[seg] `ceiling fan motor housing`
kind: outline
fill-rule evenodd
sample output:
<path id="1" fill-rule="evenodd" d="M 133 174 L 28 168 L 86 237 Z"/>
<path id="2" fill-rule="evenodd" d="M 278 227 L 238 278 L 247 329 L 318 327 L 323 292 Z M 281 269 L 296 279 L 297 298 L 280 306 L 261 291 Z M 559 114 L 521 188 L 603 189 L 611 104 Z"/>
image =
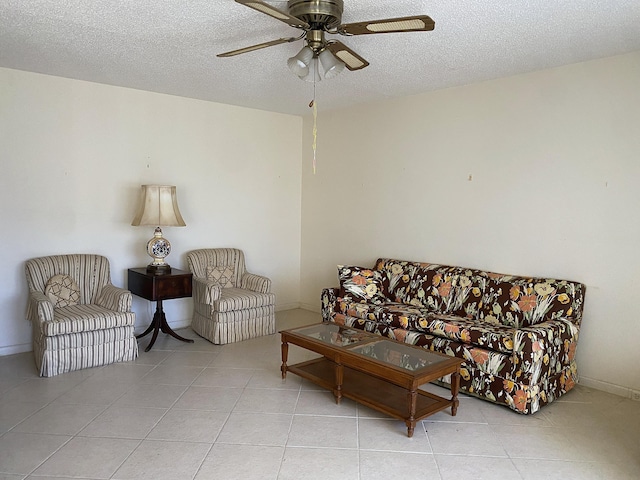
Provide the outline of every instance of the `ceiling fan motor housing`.
<path id="1" fill-rule="evenodd" d="M 303 20 L 309 24 L 313 30 L 327 30 L 336 27 L 341 24 L 341 19 L 343 11 L 343 0 L 288 0 L 288 13 L 295 17 Z"/>

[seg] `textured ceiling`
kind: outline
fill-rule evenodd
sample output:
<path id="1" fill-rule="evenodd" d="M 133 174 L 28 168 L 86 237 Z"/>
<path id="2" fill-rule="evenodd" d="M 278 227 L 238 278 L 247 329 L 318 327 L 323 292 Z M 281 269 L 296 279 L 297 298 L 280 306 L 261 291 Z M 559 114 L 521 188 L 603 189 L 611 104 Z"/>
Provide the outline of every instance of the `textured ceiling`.
<path id="1" fill-rule="evenodd" d="M 215 54 L 279 38 L 297 36 L 299 30 L 230 0 L 0 0 L 0 66 L 41 73 L 292 114 L 308 114 L 314 85 L 300 80 L 287 69 L 286 60 L 303 46 L 302 41 L 276 46 L 229 58 L 218 58 Z M 433 32 L 399 33 L 338 38 L 370 62 L 370 66 L 358 72 L 344 71 L 339 77 L 317 83 L 316 94 L 319 110 L 333 109 L 383 98 L 408 95 L 640 50 L 640 0 L 541 0 L 534 2 L 519 0 L 393 0 L 345 0 L 344 23 L 421 14 L 431 15 L 437 25 Z M 272 5 L 286 11 L 285 1 L 269 1 Z"/>

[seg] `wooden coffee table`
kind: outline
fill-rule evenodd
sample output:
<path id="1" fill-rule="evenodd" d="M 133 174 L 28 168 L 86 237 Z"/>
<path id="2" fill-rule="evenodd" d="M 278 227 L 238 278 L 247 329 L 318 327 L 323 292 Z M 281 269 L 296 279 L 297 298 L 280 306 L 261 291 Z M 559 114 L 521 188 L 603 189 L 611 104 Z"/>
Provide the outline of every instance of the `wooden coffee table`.
<path id="1" fill-rule="evenodd" d="M 459 402 L 457 398 L 459 387 L 461 359 L 433 352 L 363 331 L 330 323 L 323 323 L 280 331 L 282 342 L 282 378 L 286 378 L 287 372 L 291 372 L 333 391 L 337 404 L 343 396 L 406 422 L 409 438 L 413 435 L 416 422 L 432 414 L 450 407 L 452 415 L 456 415 Z M 419 386 L 451 373 L 451 398 L 447 399 L 419 389 Z M 318 353 L 323 357 L 292 365 L 287 365 L 289 343 Z"/>

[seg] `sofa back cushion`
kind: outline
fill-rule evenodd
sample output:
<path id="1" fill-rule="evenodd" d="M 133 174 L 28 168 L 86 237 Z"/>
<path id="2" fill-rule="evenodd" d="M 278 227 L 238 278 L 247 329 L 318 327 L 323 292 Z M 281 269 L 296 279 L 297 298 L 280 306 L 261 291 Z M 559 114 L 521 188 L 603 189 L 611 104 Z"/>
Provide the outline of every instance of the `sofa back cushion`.
<path id="1" fill-rule="evenodd" d="M 380 304 L 387 302 L 388 300 L 384 293 L 384 288 L 381 273 L 377 270 L 355 266 L 346 266 L 340 265 L 338 268 L 338 274 L 340 285 L 340 297 L 354 300 L 357 302 Z"/>
<path id="2" fill-rule="evenodd" d="M 565 318 L 577 325 L 581 322 L 585 288 L 583 284 L 564 280 L 510 276 L 491 273 L 483 299 L 483 307 L 480 313 L 481 320 L 486 322 L 512 326 L 517 328 L 531 326 L 551 319 Z"/>
<path id="3" fill-rule="evenodd" d="M 380 258 L 376 263 L 376 270 L 381 272 L 383 287 L 392 301 L 428 309 L 432 313 L 453 315 L 491 324 L 508 326 L 516 328 L 534 325 L 551 319 L 566 318 L 578 326 L 581 320 L 585 286 L 572 281 L 514 276 L 461 267 Z"/>
<path id="4" fill-rule="evenodd" d="M 389 259 L 378 259 L 375 267 L 375 271 L 379 272 L 382 283 L 383 291 L 390 300 L 399 303 L 411 304 L 411 300 L 410 293 L 414 290 L 413 283 L 418 263 Z"/>

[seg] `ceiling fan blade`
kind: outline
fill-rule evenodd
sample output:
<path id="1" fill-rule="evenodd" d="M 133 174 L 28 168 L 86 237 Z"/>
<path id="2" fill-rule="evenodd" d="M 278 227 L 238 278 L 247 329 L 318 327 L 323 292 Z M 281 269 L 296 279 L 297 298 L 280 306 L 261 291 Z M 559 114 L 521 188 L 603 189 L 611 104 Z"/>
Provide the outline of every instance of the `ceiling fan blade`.
<path id="1" fill-rule="evenodd" d="M 300 37 L 293 37 L 289 38 L 282 38 L 275 40 L 239 49 L 223 53 L 217 55 L 217 57 L 229 57 L 246 53 L 256 50 L 285 43 L 289 43 L 300 39 Z"/>
<path id="2" fill-rule="evenodd" d="M 337 27 L 337 32 L 344 35 L 357 35 L 400 32 L 429 31 L 434 30 L 435 22 L 428 16 L 422 15 L 420 16 L 415 16 L 394 18 L 363 22 L 354 23 L 341 25 Z"/>
<path id="3" fill-rule="evenodd" d="M 330 51 L 340 60 L 345 63 L 345 66 L 351 71 L 359 70 L 368 66 L 370 64 L 365 59 L 339 41 L 335 41 L 330 43 L 326 48 Z"/>
<path id="4" fill-rule="evenodd" d="M 254 9 L 262 13 L 266 14 L 291 26 L 299 28 L 310 28 L 309 24 L 302 20 L 278 9 L 260 0 L 234 0 L 238 3 Z"/>

